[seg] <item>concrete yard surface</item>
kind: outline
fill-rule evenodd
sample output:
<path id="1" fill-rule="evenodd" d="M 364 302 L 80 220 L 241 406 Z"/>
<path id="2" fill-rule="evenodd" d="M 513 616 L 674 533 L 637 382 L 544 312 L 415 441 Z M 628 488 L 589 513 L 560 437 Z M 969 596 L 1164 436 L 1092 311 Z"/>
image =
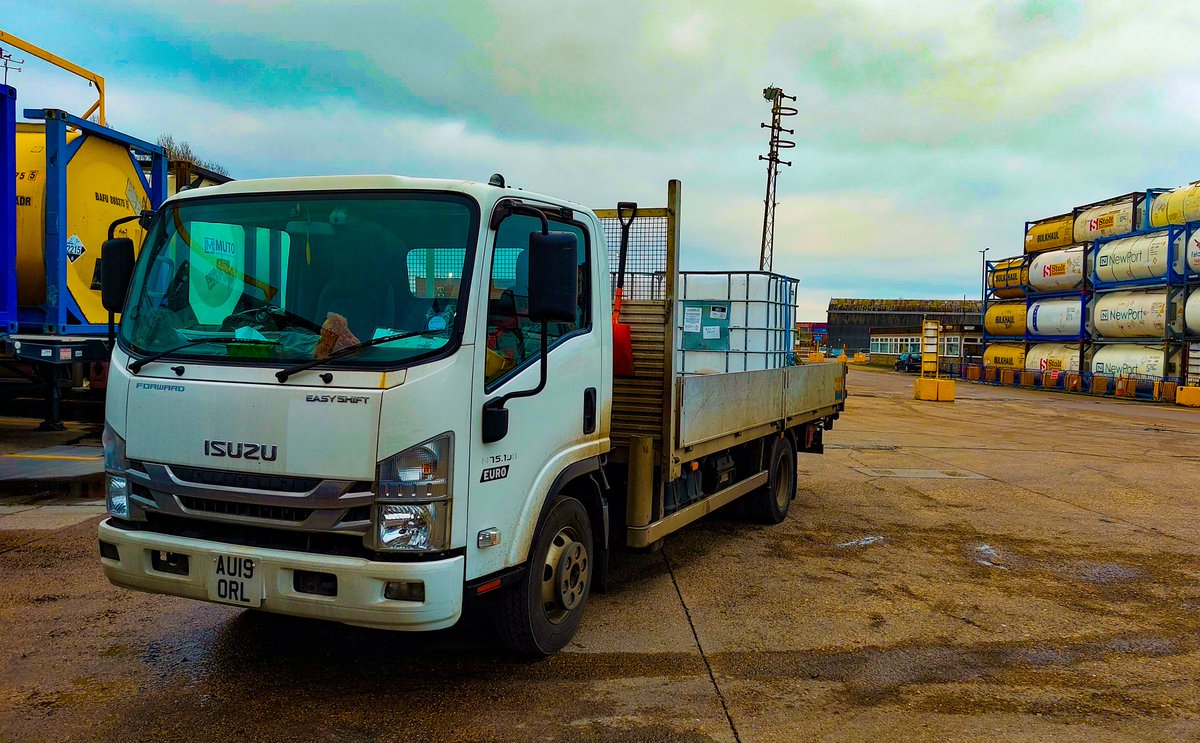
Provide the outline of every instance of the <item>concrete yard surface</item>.
<path id="1" fill-rule="evenodd" d="M 730 507 L 670 538 L 660 553 L 618 555 L 610 593 L 593 596 L 575 643 L 556 657 L 533 662 L 503 652 L 480 616 L 433 635 L 394 634 L 282 617 L 114 589 L 101 576 L 95 536 L 96 504 L 80 501 L 15 505 L 0 498 L 0 740 L 742 741 L 864 740 L 1095 741 L 1200 739 L 1200 476 L 1200 410 L 961 384 L 954 403 L 913 401 L 911 376 L 853 369 L 847 411 L 826 438 L 826 455 L 799 457 L 799 493 L 786 522 L 770 529 L 749 523 Z"/>

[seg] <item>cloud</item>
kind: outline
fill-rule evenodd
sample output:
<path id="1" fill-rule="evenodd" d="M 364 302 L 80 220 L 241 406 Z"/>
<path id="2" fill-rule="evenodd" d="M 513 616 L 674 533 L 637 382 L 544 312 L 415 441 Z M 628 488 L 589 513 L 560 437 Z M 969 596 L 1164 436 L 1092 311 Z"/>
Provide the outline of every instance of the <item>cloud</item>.
<path id="1" fill-rule="evenodd" d="M 736 3 L 613 0 L 600 12 L 592 4 L 501 0 L 445 3 L 187 2 L 180 0 L 114 0 L 97 7 L 44 0 L 35 11 L 22 3 L 6 14 L 14 31 L 107 75 L 113 124 L 149 139 L 168 131 L 241 177 L 358 172 L 393 172 L 483 180 L 499 170 L 515 184 L 603 207 L 625 199 L 660 205 L 668 177 L 684 180 L 684 266 L 692 269 L 757 268 L 762 211 L 765 102 L 760 89 L 771 82 L 798 96 L 792 167 L 780 175 L 776 269 L 801 277 L 803 302 L 815 313 L 828 296 L 959 296 L 978 293 L 978 249 L 991 246 L 990 258 L 1020 253 L 1023 222 L 1136 188 L 1174 185 L 1197 178 L 1200 59 L 1193 52 L 1200 4 L 1176 0 L 1133 10 L 1117 0 L 944 2 L 872 0 L 746 0 Z M 89 91 L 31 66 L 19 76 L 23 99 L 85 109 Z"/>

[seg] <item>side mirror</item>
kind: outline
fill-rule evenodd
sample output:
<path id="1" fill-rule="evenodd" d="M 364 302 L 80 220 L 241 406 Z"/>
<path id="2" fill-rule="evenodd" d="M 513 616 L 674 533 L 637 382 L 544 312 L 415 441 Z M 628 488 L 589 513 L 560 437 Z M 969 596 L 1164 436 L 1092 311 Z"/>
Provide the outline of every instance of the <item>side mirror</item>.
<path id="1" fill-rule="evenodd" d="M 529 236 L 529 316 L 534 323 L 555 322 L 573 322 L 577 319 L 578 303 L 578 238 L 573 232 L 550 232 L 546 234 L 535 232 Z"/>
<path id="2" fill-rule="evenodd" d="M 101 257 L 101 296 L 103 308 L 111 313 L 118 313 L 123 309 L 134 267 L 134 242 L 128 238 L 113 238 L 103 242 Z"/>

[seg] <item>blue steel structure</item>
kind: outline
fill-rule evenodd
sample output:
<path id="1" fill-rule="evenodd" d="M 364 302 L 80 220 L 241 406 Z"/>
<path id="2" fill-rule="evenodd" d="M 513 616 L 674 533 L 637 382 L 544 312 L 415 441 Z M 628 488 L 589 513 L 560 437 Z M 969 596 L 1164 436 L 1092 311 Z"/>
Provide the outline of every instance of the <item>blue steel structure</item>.
<path id="1" fill-rule="evenodd" d="M 47 405 L 42 430 L 63 430 L 59 416 L 60 382 L 74 364 L 109 360 L 110 350 L 106 341 L 107 325 L 88 323 L 68 289 L 66 276 L 67 202 L 67 164 L 88 137 L 98 137 L 127 147 L 136 173 L 141 178 L 153 209 L 157 209 L 167 195 L 167 160 L 161 147 L 55 109 L 25 109 L 25 118 L 44 121 L 46 141 L 44 254 L 46 282 L 46 302 L 36 307 L 19 307 L 16 271 L 16 90 L 6 85 L 0 87 L 0 351 L 0 363 L 15 364 L 20 375 L 29 376 L 20 366 L 35 369 L 34 380 L 43 388 Z M 149 158 L 151 173 L 147 182 L 137 155 Z M 67 129 L 78 131 L 82 134 L 68 145 Z"/>
<path id="2" fill-rule="evenodd" d="M 1188 335 L 1182 317 L 1172 317 L 1173 309 L 1177 304 L 1181 310 L 1190 286 L 1200 279 L 1200 275 L 1190 270 L 1186 258 L 1187 239 L 1200 225 L 1194 223 L 1190 225 L 1171 225 L 1163 227 L 1143 229 L 1120 236 L 1096 240 L 1091 250 L 1092 260 L 1091 278 L 1096 296 L 1117 291 L 1164 289 L 1167 315 L 1166 329 L 1163 337 L 1125 338 L 1104 338 L 1097 336 L 1092 339 L 1093 343 L 1167 343 L 1183 341 Z M 1105 245 L 1115 241 L 1138 236 L 1166 234 L 1168 248 L 1166 274 L 1162 277 L 1117 281 L 1105 281 L 1096 272 L 1097 255 Z"/>
<path id="3" fill-rule="evenodd" d="M 0 333 L 15 331 L 17 319 L 16 242 L 16 89 L 6 85 L 0 85 L 0 204 L 3 211 L 0 215 Z"/>
<path id="4" fill-rule="evenodd" d="M 50 335 L 99 335 L 107 333 L 107 325 L 86 323 L 82 312 L 68 290 L 66 282 L 67 196 L 67 164 L 88 137 L 97 137 L 129 147 L 129 155 L 149 197 L 151 209 L 157 209 L 165 198 L 167 189 L 167 161 L 162 147 L 85 120 L 57 109 L 28 109 L 24 111 L 25 118 L 45 121 L 46 153 L 45 263 L 47 282 L 46 303 L 40 307 L 20 307 L 18 316 L 19 332 L 38 332 Z M 151 175 L 147 183 L 135 153 L 150 157 Z M 68 144 L 66 137 L 68 127 L 84 134 Z"/>

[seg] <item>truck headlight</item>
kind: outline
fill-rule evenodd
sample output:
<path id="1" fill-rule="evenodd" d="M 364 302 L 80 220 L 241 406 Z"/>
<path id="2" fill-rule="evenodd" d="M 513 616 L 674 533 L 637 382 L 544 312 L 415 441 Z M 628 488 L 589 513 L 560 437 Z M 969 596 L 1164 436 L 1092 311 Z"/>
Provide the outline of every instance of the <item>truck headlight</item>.
<path id="1" fill-rule="evenodd" d="M 106 490 L 106 509 L 112 515 L 119 518 L 129 518 L 129 483 L 126 473 L 128 467 L 125 442 L 106 421 L 102 435 L 102 446 L 103 444 Z"/>
<path id="2" fill-rule="evenodd" d="M 451 479 L 453 448 L 453 435 L 446 433 L 379 462 L 375 486 L 374 531 L 376 549 L 406 551 L 439 551 L 447 548 L 451 510 Z"/>

